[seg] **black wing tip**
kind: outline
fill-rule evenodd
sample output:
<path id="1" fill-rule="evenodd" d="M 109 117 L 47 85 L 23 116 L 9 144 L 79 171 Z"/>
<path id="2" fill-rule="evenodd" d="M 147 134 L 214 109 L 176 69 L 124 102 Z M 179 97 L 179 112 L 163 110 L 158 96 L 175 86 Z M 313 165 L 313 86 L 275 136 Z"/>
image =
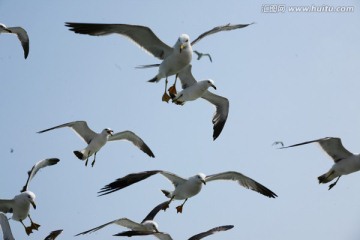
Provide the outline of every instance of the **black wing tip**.
<path id="1" fill-rule="evenodd" d="M 213 141 L 215 141 L 221 133 L 223 129 L 226 122 L 226 120 L 224 121 L 220 121 L 216 123 L 214 123 L 213 130 Z"/>

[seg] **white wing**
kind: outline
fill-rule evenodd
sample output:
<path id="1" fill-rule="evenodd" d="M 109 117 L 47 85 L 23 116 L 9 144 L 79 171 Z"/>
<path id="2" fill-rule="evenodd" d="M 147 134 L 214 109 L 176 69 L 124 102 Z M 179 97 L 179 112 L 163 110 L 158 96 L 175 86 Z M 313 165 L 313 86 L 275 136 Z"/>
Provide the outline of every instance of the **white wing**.
<path id="1" fill-rule="evenodd" d="M 94 137 L 97 136 L 97 133 L 96 133 L 89 128 L 86 122 L 87 121 L 73 121 L 75 122 L 71 122 L 63 124 L 50 128 L 37 132 L 39 133 L 43 133 L 52 130 L 65 127 L 69 127 L 73 129 L 77 135 L 81 138 L 87 143 L 89 144 Z"/>
<path id="2" fill-rule="evenodd" d="M 25 59 L 27 58 L 29 51 L 29 38 L 27 32 L 21 27 L 9 27 L 8 30 L 9 30 L 13 33 L 17 35 L 17 36 L 20 41 L 24 51 L 24 55 Z"/>
<path id="3" fill-rule="evenodd" d="M 111 224 L 115 224 L 128 228 L 132 230 L 139 230 L 146 229 L 143 225 L 135 222 L 129 219 L 125 218 L 119 218 L 121 219 L 114 220 L 99 226 L 86 231 L 80 233 L 75 235 L 76 236 L 92 233 L 101 229 Z"/>
<path id="4" fill-rule="evenodd" d="M 3 234 L 3 239 L 6 240 L 15 240 L 15 238 L 13 237 L 11 229 L 7 218 L 4 214 L 0 213 L 0 224 Z"/>
<path id="5" fill-rule="evenodd" d="M 238 172 L 230 171 L 226 172 L 224 172 L 207 176 L 206 175 L 205 181 L 208 182 L 216 180 L 231 180 L 236 181 L 242 186 L 248 189 L 250 189 L 257 192 L 270 198 L 274 198 L 278 196 L 273 192 L 264 186 L 252 179 Z"/>
<path id="6" fill-rule="evenodd" d="M 122 131 L 124 132 L 120 132 L 116 133 L 109 137 L 108 141 L 125 140 L 127 140 L 131 142 L 141 150 L 145 153 L 151 157 L 155 157 L 152 151 L 151 150 L 141 138 L 134 133 L 130 131 Z"/>
<path id="7" fill-rule="evenodd" d="M 281 148 L 288 148 L 292 147 L 299 146 L 311 143 L 319 143 L 319 144 L 324 151 L 335 161 L 333 162 L 337 162 L 345 158 L 347 158 L 353 155 L 354 154 L 350 152 L 343 146 L 340 138 L 329 137 L 325 137 L 320 139 L 309 141 L 304 142 L 288 146 Z"/>
<path id="8" fill-rule="evenodd" d="M 0 199 L 0 212 L 7 213 L 12 213 L 14 204 L 14 200 Z"/>
<path id="9" fill-rule="evenodd" d="M 199 41 L 203 38 L 209 35 L 219 32 L 224 31 L 228 31 L 237 29 L 246 27 L 255 23 L 245 24 L 241 24 L 231 25 L 230 23 L 225 25 L 215 27 L 212 29 L 203 33 L 197 38 L 193 41 L 192 41 L 191 45 L 193 45 Z"/>
<path id="10" fill-rule="evenodd" d="M 165 171 L 161 171 L 160 174 L 162 174 L 164 176 L 176 187 L 180 184 L 181 184 L 186 181 L 187 181 L 186 179 L 182 178 L 175 174 L 170 172 Z"/>
<path id="11" fill-rule="evenodd" d="M 26 191 L 28 187 L 29 183 L 33 178 L 39 170 L 45 167 L 50 166 L 57 164 L 60 160 L 56 158 L 48 158 L 50 159 L 45 159 L 38 162 L 34 165 L 30 171 L 28 171 L 28 178 L 26 182 L 26 183 L 21 191 L 22 192 Z"/>
<path id="12" fill-rule="evenodd" d="M 129 38 L 149 53 L 158 58 L 162 60 L 172 53 L 173 49 L 161 41 L 153 32 L 150 28 L 144 26 L 123 24 L 105 24 L 83 23 L 74 23 L 68 22 L 64 24 L 71 29 L 68 30 L 81 34 L 86 34 L 94 36 L 100 36 L 112 34 L 116 33 L 124 36 Z"/>

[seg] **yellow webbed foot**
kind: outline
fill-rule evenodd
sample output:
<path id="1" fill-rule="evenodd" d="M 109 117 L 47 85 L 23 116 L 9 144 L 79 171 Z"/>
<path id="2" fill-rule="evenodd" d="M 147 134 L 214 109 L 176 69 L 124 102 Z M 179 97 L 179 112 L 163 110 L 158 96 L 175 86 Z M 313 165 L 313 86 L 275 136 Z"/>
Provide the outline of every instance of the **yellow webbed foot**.
<path id="1" fill-rule="evenodd" d="M 177 211 L 177 213 L 182 213 L 183 206 L 181 205 L 176 207 Z"/>
<path id="2" fill-rule="evenodd" d="M 25 230 L 27 235 L 29 236 L 32 232 L 32 227 L 30 226 L 28 227 L 26 227 Z"/>
<path id="3" fill-rule="evenodd" d="M 168 90 L 169 94 L 172 95 L 176 95 L 177 93 L 177 91 L 175 85 L 171 86 Z"/>
<path id="4" fill-rule="evenodd" d="M 33 222 L 30 227 L 35 230 L 38 230 L 41 225 L 38 224 Z"/>

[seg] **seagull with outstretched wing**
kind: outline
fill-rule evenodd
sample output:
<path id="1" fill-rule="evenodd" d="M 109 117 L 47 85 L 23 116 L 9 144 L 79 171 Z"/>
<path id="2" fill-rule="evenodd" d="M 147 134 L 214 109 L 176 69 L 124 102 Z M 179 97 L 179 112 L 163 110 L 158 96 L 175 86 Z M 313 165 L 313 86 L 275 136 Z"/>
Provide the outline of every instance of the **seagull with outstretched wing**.
<path id="1" fill-rule="evenodd" d="M 40 161 L 36 163 L 28 173 L 28 178 L 25 185 L 22 189 L 20 194 L 15 196 L 13 199 L 0 199 L 0 212 L 7 213 L 12 213 L 12 219 L 21 223 L 24 227 L 28 236 L 33 230 L 37 230 L 41 225 L 34 223 L 29 214 L 30 208 L 30 204 L 36 209 L 35 199 L 36 197 L 34 193 L 28 190 L 29 183 L 40 169 L 57 164 L 60 160 L 56 158 L 50 158 L 46 159 Z M 22 221 L 28 217 L 31 223 L 30 227 L 26 227 Z"/>
<path id="2" fill-rule="evenodd" d="M 125 140 L 132 142 L 138 148 L 151 157 L 155 157 L 151 150 L 143 140 L 138 136 L 134 133 L 130 131 L 124 131 L 116 133 L 112 133 L 114 131 L 108 128 L 103 129 L 101 133 L 97 133 L 89 128 L 86 121 L 73 121 L 40 131 L 37 133 L 43 133 L 52 130 L 65 127 L 69 127 L 74 130 L 76 134 L 88 144 L 84 149 L 74 151 L 74 155 L 81 160 L 85 160 L 85 166 L 87 166 L 88 158 L 94 154 L 94 159 L 91 165 L 94 166 L 96 158 L 96 154 L 108 141 Z"/>
<path id="3" fill-rule="evenodd" d="M 141 223 L 138 223 L 131 220 L 127 218 L 122 218 L 114 220 L 91 229 L 80 233 L 74 236 L 76 236 L 83 235 L 95 232 L 107 226 L 112 224 L 116 224 L 130 229 L 133 231 L 142 232 L 159 232 L 158 229 L 158 225 L 154 220 L 154 219 L 158 212 L 162 209 L 167 205 L 167 201 L 158 205 L 143 219 Z"/>
<path id="4" fill-rule="evenodd" d="M 343 146 L 340 138 L 330 137 L 326 137 L 324 138 L 318 139 L 304 142 L 280 148 L 281 149 L 299 146 L 311 143 L 318 143 L 328 156 L 330 156 L 334 162 L 334 163 L 330 170 L 324 174 L 318 177 L 319 183 L 326 183 L 330 182 L 334 179 L 337 178 L 335 182 L 329 185 L 329 190 L 335 186 L 342 175 L 346 175 L 360 170 L 360 154 L 354 154 L 350 152 Z"/>
<path id="5" fill-rule="evenodd" d="M 159 67 L 157 75 L 148 82 L 157 82 L 166 77 L 165 91 L 161 100 L 168 102 L 170 98 L 166 92 L 167 86 L 167 79 L 168 77 L 176 74 L 189 64 L 192 59 L 192 46 L 205 37 L 215 33 L 243 28 L 248 26 L 251 24 L 237 24 L 233 25 L 229 24 L 218 26 L 210 30 L 205 32 L 195 39 L 194 41 L 190 42 L 190 37 L 186 34 L 181 34 L 173 47 L 167 45 L 158 38 L 149 27 L 137 25 L 121 24 L 109 24 L 87 23 L 82 23 L 66 22 L 65 24 L 69 29 L 69 30 L 79 34 L 85 34 L 95 36 L 103 36 L 111 34 L 119 34 L 127 37 L 142 48 L 155 57 L 163 61 L 160 64 L 144 65 L 143 68 L 152 67 Z M 170 93 L 176 94 L 175 82 L 174 84 L 169 90 Z"/>
<path id="6" fill-rule="evenodd" d="M 198 194 L 202 190 L 202 185 L 215 180 L 230 180 L 238 182 L 242 186 L 248 189 L 250 189 L 270 198 L 274 198 L 278 196 L 269 189 L 252 179 L 238 172 L 232 171 L 223 172 L 206 176 L 204 173 L 200 173 L 187 179 L 185 179 L 171 172 L 159 170 L 154 170 L 150 171 L 146 171 L 137 173 L 132 173 L 118 179 L 102 188 L 99 192 L 100 196 L 108 194 L 122 189 L 156 174 L 160 174 L 168 179 L 173 184 L 175 188 L 173 191 L 161 190 L 166 197 L 170 198 L 170 199 L 164 209 L 164 211 L 173 200 L 185 200 L 181 205 L 176 207 L 178 213 L 182 213 L 183 206 L 188 199 Z"/>

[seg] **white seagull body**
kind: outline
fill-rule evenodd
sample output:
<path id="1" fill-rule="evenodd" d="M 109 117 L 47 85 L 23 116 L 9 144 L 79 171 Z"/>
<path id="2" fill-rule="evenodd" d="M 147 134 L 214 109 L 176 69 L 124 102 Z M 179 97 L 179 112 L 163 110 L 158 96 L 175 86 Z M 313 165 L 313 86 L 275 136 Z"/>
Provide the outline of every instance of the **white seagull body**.
<path id="1" fill-rule="evenodd" d="M 3 24 L 0 23 L 0 34 L 3 33 L 16 34 L 21 43 L 22 46 L 24 51 L 24 58 L 26 59 L 28 55 L 29 51 L 29 40 L 27 32 L 21 27 L 7 27 Z"/>
<path id="2" fill-rule="evenodd" d="M 108 141 L 123 140 L 127 140 L 131 142 L 141 150 L 145 153 L 151 157 L 155 157 L 150 149 L 141 138 L 134 133 L 130 131 L 124 131 L 113 134 L 113 130 L 106 128 L 100 133 L 95 132 L 90 129 L 85 121 L 75 121 L 56 126 L 51 128 L 40 131 L 37 133 L 43 133 L 52 130 L 65 127 L 69 127 L 74 130 L 76 134 L 88 144 L 83 150 L 75 151 L 74 150 L 74 154 L 81 160 L 86 160 L 85 164 L 87 166 L 88 158 L 94 154 L 94 159 L 91 166 L 93 166 L 95 162 L 96 154 Z"/>
<path id="3" fill-rule="evenodd" d="M 338 178 L 335 182 L 329 185 L 329 190 L 336 185 L 339 179 L 342 175 L 346 175 L 360 170 L 360 154 L 354 154 L 350 152 L 343 146 L 340 138 L 329 137 L 325 137 L 320 139 L 304 142 L 284 147 L 280 149 L 293 147 L 307 144 L 312 143 L 318 143 L 323 150 L 333 159 L 334 163 L 330 170 L 324 174 L 318 177 L 319 183 L 326 183 L 331 182 L 333 179 Z"/>
<path id="4" fill-rule="evenodd" d="M 173 240 L 173 239 L 170 234 L 162 232 L 145 232 L 129 231 L 125 231 L 127 232 L 123 232 L 113 235 L 116 236 L 126 236 L 128 237 L 146 235 L 153 235 L 159 239 L 162 240 Z M 203 238 L 213 234 L 217 232 L 224 231 L 226 231 L 233 228 L 235 226 L 231 225 L 227 225 L 223 226 L 220 226 L 216 227 L 204 232 L 202 232 L 191 237 L 187 240 L 199 240 Z"/>
<path id="5" fill-rule="evenodd" d="M 27 181 L 20 194 L 15 196 L 13 199 L 0 199 L 0 212 L 7 213 L 12 213 L 12 218 L 13 220 L 21 222 L 25 229 L 28 236 L 32 231 L 33 229 L 37 230 L 40 226 L 32 221 L 29 213 L 30 209 L 30 204 L 36 209 L 35 199 L 36 197 L 34 193 L 28 190 L 28 186 L 30 182 L 39 170 L 45 167 L 57 164 L 60 160 L 56 158 L 47 159 L 37 162 L 28 173 L 28 177 Z M 24 225 L 23 220 L 27 218 L 28 216 L 31 222 L 31 226 L 27 227 Z"/>
<path id="6" fill-rule="evenodd" d="M 213 140 L 215 140 L 220 134 L 226 122 L 228 116 L 229 110 L 229 103 L 228 99 L 210 92 L 206 89 L 211 86 L 216 89 L 216 88 L 213 84 L 212 80 L 206 80 L 197 82 L 193 76 L 191 70 L 192 66 L 190 64 L 180 72 L 178 76 L 182 84 L 183 91 L 179 92 L 173 100 L 173 101 L 181 103 L 185 101 L 194 100 L 200 97 L 208 101 L 215 106 L 216 110 L 212 119 L 213 125 Z"/>
<path id="7" fill-rule="evenodd" d="M 160 64 L 148 65 L 142 67 L 150 67 L 159 66 L 158 74 L 148 82 L 157 82 L 166 77 L 166 84 L 167 84 L 167 77 L 178 73 L 192 61 L 192 46 L 197 42 L 206 36 L 219 32 L 232 30 L 242 28 L 251 24 L 224 25 L 216 27 L 202 34 L 196 39 L 190 43 L 190 37 L 186 34 L 181 34 L 172 48 L 163 42 L 155 35 L 151 29 L 145 26 L 122 24 L 107 24 L 85 23 L 79 23 L 67 22 L 65 25 L 70 28 L 69 30 L 79 34 L 85 34 L 95 36 L 102 36 L 112 34 L 119 34 L 129 38 L 146 51 L 162 61 Z M 167 85 L 165 86 L 165 92 L 163 97 L 163 101 L 168 101 L 169 97 L 166 92 Z M 176 93 L 175 87 L 171 92 Z"/>
<path id="8" fill-rule="evenodd" d="M 129 174 L 124 177 L 118 179 L 102 188 L 99 192 L 100 196 L 108 194 L 124 188 L 158 173 L 165 177 L 173 184 L 175 188 L 173 191 L 161 190 L 165 195 L 167 197 L 171 199 L 168 202 L 169 205 L 173 199 L 185 201 L 180 206 L 176 207 L 177 212 L 182 212 L 182 208 L 188 198 L 190 198 L 198 194 L 202 190 L 202 185 L 215 180 L 231 180 L 236 181 L 242 186 L 246 188 L 250 189 L 270 198 L 274 198 L 278 196 L 267 188 L 254 180 L 238 172 L 231 171 L 219 173 L 211 175 L 206 176 L 204 173 L 200 173 L 187 179 L 182 178 L 173 173 L 165 171 L 159 170 L 155 170 L 151 171 L 147 171 L 136 173 Z"/>
<path id="9" fill-rule="evenodd" d="M 15 238 L 13 236 L 8 220 L 6 216 L 2 213 L 0 213 L 0 229 L 2 230 L 3 234 L 3 240 L 15 240 Z"/>
<path id="10" fill-rule="evenodd" d="M 80 233 L 74 236 L 77 236 L 95 232 L 111 224 L 115 224 L 131 229 L 132 231 L 143 232 L 159 232 L 158 229 L 158 224 L 153 220 L 157 213 L 167 205 L 167 201 L 158 205 L 143 219 L 141 223 L 138 223 L 131 220 L 127 218 L 122 218 L 114 220 L 99 226 L 86 231 Z"/>

